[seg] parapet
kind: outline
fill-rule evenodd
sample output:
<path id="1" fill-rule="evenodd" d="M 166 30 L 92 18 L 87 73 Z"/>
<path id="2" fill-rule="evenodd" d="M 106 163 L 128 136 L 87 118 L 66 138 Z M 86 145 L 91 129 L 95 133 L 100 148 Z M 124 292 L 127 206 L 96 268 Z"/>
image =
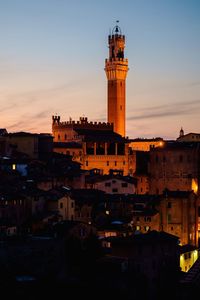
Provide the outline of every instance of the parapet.
<path id="1" fill-rule="evenodd" d="M 53 126 L 55 124 L 59 124 L 60 122 L 60 116 L 52 116 L 52 120 Z"/>
<path id="2" fill-rule="evenodd" d="M 65 128 L 63 127 L 69 128 L 80 129 L 84 129 L 107 130 L 113 130 L 113 124 L 108 122 L 96 122 L 98 121 L 91 122 L 93 121 L 88 122 L 88 118 L 86 117 L 81 117 L 80 116 L 79 121 L 72 120 L 70 117 L 69 121 L 60 122 L 60 116 L 52 116 L 53 125 L 57 126 L 61 128 Z"/>

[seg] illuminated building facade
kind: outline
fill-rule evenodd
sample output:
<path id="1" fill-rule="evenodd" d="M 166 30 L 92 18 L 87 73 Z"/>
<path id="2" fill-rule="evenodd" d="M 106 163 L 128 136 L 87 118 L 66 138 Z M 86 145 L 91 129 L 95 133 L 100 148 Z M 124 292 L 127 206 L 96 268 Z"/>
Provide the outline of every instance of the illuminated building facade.
<path id="1" fill-rule="evenodd" d="M 173 142 L 167 142 L 164 147 L 160 147 L 152 148 L 150 152 L 149 169 L 150 182 L 149 191 L 150 194 L 162 194 L 165 189 L 168 189 L 172 191 L 189 191 L 193 190 L 196 194 L 198 193 L 199 175 L 199 163 L 200 151 L 198 143 L 185 143 L 177 142 L 171 141 Z"/>

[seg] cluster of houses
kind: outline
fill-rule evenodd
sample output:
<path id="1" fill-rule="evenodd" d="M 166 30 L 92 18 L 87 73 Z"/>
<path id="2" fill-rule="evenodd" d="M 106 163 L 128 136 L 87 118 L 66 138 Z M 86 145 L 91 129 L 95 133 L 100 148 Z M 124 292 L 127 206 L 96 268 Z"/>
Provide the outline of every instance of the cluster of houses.
<path id="1" fill-rule="evenodd" d="M 123 168 L 108 168 L 110 155 L 106 152 L 105 168 L 94 168 L 96 159 L 105 155 L 90 151 L 90 162 L 93 158 L 92 169 L 81 163 L 81 158 L 85 161 L 83 151 L 77 161 L 78 154 L 61 151 L 56 151 L 61 142 L 55 142 L 51 134 L 9 133 L 5 130 L 0 131 L 0 237 L 2 244 L 0 255 L 2 269 L 5 273 L 19 275 L 29 274 L 41 278 L 51 274 L 53 279 L 68 278 L 70 274 L 87 270 L 87 276 L 93 265 L 95 256 L 95 284 L 103 285 L 107 281 L 114 287 L 120 278 L 121 282 L 118 287 L 122 293 L 124 284 L 129 292 L 137 295 L 141 294 L 141 281 L 144 286 L 143 291 L 146 292 L 152 289 L 152 295 L 161 297 L 161 290 L 167 290 L 168 284 L 186 282 L 192 283 L 187 277 L 198 262 L 199 252 L 199 196 L 198 192 L 199 174 L 199 141 L 170 141 L 152 140 L 133 140 L 129 141 L 127 162 L 134 158 L 131 162 L 131 171 L 124 174 Z M 82 131 L 82 142 L 81 147 L 85 147 L 85 137 Z M 132 284 L 127 286 L 127 275 L 132 279 Z M 122 155 L 111 153 L 111 160 L 120 160 L 112 157 Z M 89 145 L 96 148 L 97 142 L 93 140 Z M 65 148 L 70 145 L 66 141 Z"/>

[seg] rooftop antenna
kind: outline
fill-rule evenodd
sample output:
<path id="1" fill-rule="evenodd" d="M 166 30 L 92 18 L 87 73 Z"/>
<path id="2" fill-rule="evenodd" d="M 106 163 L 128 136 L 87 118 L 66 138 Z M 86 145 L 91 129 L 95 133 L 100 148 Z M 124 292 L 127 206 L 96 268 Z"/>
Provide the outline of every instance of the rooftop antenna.
<path id="1" fill-rule="evenodd" d="M 119 31 L 119 27 L 118 26 L 119 20 L 116 20 L 116 27 L 115 32 L 118 33 Z"/>

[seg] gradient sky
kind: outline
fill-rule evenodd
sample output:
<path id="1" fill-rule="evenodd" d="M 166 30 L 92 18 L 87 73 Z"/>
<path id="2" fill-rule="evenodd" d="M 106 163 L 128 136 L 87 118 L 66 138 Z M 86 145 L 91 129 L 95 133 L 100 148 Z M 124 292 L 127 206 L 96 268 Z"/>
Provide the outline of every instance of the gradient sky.
<path id="1" fill-rule="evenodd" d="M 61 121 L 67 121 L 70 117 L 76 121 L 81 116 L 87 116 L 90 121 L 107 121 L 107 80 L 104 70 L 105 60 L 108 56 L 108 45 L 107 40 L 109 32 L 118 20 L 122 32 L 126 37 L 125 57 L 129 59 L 129 68 L 126 93 L 127 115 L 126 121 L 127 135 L 131 138 L 142 137 L 146 138 L 161 137 L 168 139 L 174 139 L 178 137 L 181 125 L 186 133 L 193 132 L 199 133 L 200 99 L 200 0 L 192 0 L 86 0 L 0 0 L 0 128 L 6 128 L 9 132 L 22 131 L 51 133 L 51 117 L 56 114 L 61 116 Z"/>

